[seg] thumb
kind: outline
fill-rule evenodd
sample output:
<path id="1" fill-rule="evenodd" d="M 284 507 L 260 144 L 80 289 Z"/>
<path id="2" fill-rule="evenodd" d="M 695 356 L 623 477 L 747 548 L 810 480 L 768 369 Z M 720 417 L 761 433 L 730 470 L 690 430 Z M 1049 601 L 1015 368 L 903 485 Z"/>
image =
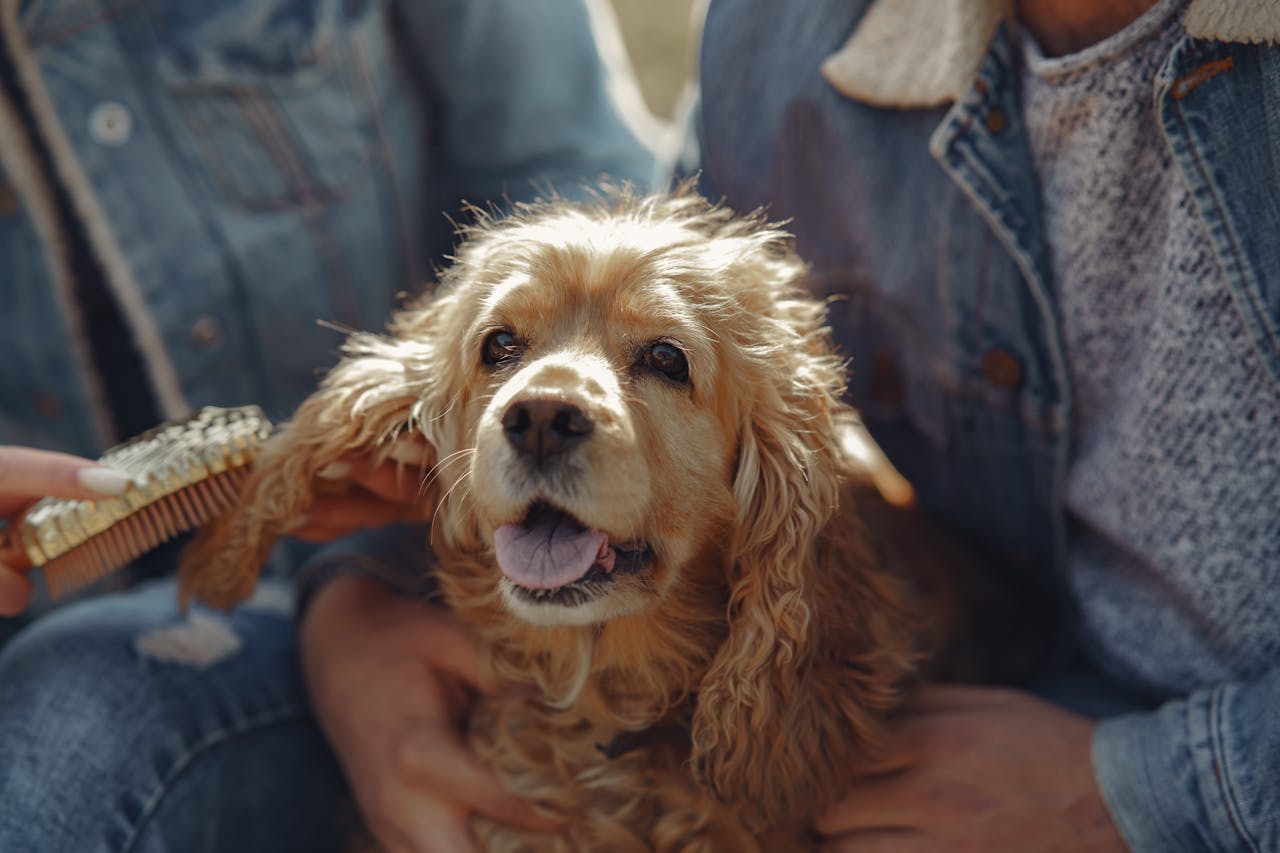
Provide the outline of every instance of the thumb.
<path id="1" fill-rule="evenodd" d="M 434 665 L 459 679 L 468 686 L 484 694 L 492 696 L 503 695 L 511 691 L 511 687 L 494 673 L 480 642 L 474 635 L 452 612 L 432 605 L 430 618 L 433 623 L 431 631 L 422 631 L 417 635 Z"/>

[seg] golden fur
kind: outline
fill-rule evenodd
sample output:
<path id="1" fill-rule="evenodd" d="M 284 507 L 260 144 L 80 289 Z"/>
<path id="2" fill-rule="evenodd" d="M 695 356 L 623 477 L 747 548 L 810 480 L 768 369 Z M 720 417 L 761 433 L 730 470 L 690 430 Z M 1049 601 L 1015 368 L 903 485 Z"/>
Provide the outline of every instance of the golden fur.
<path id="1" fill-rule="evenodd" d="M 581 205 L 552 200 L 471 227 L 437 290 L 396 314 L 386 335 L 353 334 L 341 362 L 263 454 L 240 509 L 205 530 L 183 564 L 184 594 L 224 608 L 246 598 L 276 537 L 307 512 L 321 467 L 352 451 L 384 453 L 401 434 L 423 435 L 435 454 L 424 482 L 423 518 L 430 518 L 438 581 L 451 608 L 478 630 L 497 674 L 536 688 L 538 699 L 483 700 L 471 719 L 471 741 L 510 787 L 562 821 L 555 839 L 477 820 L 477 834 L 491 850 L 788 850 L 806 837 L 806 816 L 834 799 L 874 747 L 877 730 L 924 653 L 951 624 L 934 612 L 927 639 L 914 619 L 923 587 L 890 565 L 875 525 L 895 514 L 841 448 L 840 429 L 854 420 L 842 400 L 845 368 L 830 346 L 823 307 L 798 286 L 805 270 L 785 234 L 756 217 L 739 218 L 685 192 L 642 200 L 621 192 Z M 604 593 L 580 606 L 531 603 L 515 595 L 494 564 L 494 530 L 521 517 L 535 499 L 551 502 L 616 542 L 648 542 L 653 563 L 636 575 L 616 572 Z M 502 415 L 515 400 L 565 400 L 594 420 L 595 431 L 551 470 L 530 473 L 503 433 Z M 688 359 L 688 383 L 672 381 L 645 364 L 654 341 L 676 345 Z M 520 342 L 517 359 L 491 367 L 480 355 L 494 329 L 509 329 Z M 629 753 L 607 758 L 596 745 L 658 726 Z"/>

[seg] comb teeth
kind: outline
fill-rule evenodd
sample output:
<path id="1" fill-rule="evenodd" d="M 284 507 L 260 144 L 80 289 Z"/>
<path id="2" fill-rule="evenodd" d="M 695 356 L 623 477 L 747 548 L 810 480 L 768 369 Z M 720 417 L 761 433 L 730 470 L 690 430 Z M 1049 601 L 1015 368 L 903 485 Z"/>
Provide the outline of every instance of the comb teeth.
<path id="1" fill-rule="evenodd" d="M 194 529 L 227 512 L 234 504 L 248 473 L 247 467 L 223 472 L 173 493 L 151 504 L 44 565 L 43 570 L 50 593 L 57 599 L 99 579 L 115 569 L 128 563 L 184 532 Z"/>

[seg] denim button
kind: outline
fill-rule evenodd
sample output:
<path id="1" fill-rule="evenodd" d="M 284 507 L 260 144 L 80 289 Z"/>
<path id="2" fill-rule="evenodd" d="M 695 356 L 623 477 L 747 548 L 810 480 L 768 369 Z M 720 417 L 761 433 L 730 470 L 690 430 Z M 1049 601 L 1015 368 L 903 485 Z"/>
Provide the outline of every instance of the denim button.
<path id="1" fill-rule="evenodd" d="M 199 318 L 194 322 L 190 330 L 190 336 L 192 341 L 199 346 L 205 348 L 214 348 L 221 344 L 223 337 L 221 327 L 215 317 L 205 315 Z"/>
<path id="2" fill-rule="evenodd" d="M 1006 390 L 1013 390 L 1022 382 L 1022 368 L 1017 358 L 1008 351 L 1001 349 L 993 349 L 986 352 L 982 358 L 982 369 L 987 378 L 1000 387 Z"/>
<path id="3" fill-rule="evenodd" d="M 0 216 L 10 217 L 16 214 L 20 206 L 20 200 L 16 192 L 13 187 L 7 184 L 0 184 Z"/>
<path id="4" fill-rule="evenodd" d="M 992 109 L 987 114 L 985 120 L 986 125 L 989 131 L 996 134 L 1000 133 L 1007 128 L 1008 120 L 1004 110 L 996 109 Z"/>
<path id="5" fill-rule="evenodd" d="M 94 106 L 89 115 L 89 128 L 91 136 L 98 142 L 105 145 L 118 146 L 127 142 L 131 135 L 133 119 L 130 112 L 123 104 L 113 101 L 106 101 Z"/>

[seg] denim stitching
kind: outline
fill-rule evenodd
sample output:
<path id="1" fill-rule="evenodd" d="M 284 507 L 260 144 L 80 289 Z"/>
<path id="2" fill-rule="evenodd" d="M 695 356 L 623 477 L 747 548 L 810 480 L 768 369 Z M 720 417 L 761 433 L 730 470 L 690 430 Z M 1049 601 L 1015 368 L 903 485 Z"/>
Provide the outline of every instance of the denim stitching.
<path id="1" fill-rule="evenodd" d="M 1212 756 L 1216 780 L 1231 824 L 1237 835 L 1253 853 L 1261 853 L 1260 848 L 1245 825 L 1235 788 L 1226 766 L 1226 755 L 1225 738 L 1222 722 L 1224 716 L 1222 705 L 1225 701 L 1226 688 L 1220 688 L 1213 693 L 1209 699 L 1209 733 L 1213 743 Z"/>
<path id="2" fill-rule="evenodd" d="M 134 850 L 148 822 L 158 811 L 168 793 L 179 779 L 199 758 L 212 749 L 237 737 L 259 729 L 263 729 L 310 716 L 306 706 L 290 705 L 255 717 L 250 717 L 235 726 L 214 731 L 198 742 L 179 758 L 142 810 L 135 822 L 131 832 L 121 849 L 121 853 L 129 853 Z"/>
<path id="3" fill-rule="evenodd" d="M 252 97 L 243 97 L 242 102 L 246 116 L 265 142 L 273 159 L 297 185 L 301 201 L 301 220 L 314 245 L 324 259 L 330 285 L 329 291 L 340 320 L 360 317 L 358 306 L 351 301 L 349 289 L 343 285 L 350 278 L 335 247 L 337 242 L 325 226 L 326 210 L 322 195 L 314 191 L 307 169 L 278 114 L 267 106 L 263 97 L 254 92 Z"/>
<path id="4" fill-rule="evenodd" d="M 140 0 L 117 0 L 102 5 L 95 13 L 76 19 L 66 15 L 71 20 L 55 21 L 47 27 L 48 33 L 43 35 L 37 30 L 30 39 L 31 46 L 57 46 L 93 26 L 113 19 L 137 4 Z"/>
<path id="5" fill-rule="evenodd" d="M 1217 189 L 1210 180 L 1198 146 L 1190 142 L 1193 137 L 1184 112 L 1179 107 L 1176 111 L 1176 119 L 1186 141 L 1184 145 L 1189 151 L 1200 177 L 1201 188 L 1207 192 L 1219 210 L 1224 210 L 1225 206 Z M 1275 332 L 1265 322 L 1269 315 L 1265 307 L 1258 303 L 1254 287 L 1248 286 L 1242 288 L 1233 286 L 1230 291 L 1234 300 L 1243 289 L 1245 301 L 1256 316 L 1252 319 L 1241 316 L 1250 332 L 1255 327 L 1260 327 L 1273 349 L 1280 348 Z M 1243 261 L 1243 255 L 1236 235 L 1228 218 L 1224 214 L 1220 219 L 1218 227 L 1226 236 L 1235 264 L 1237 281 L 1245 278 L 1248 267 Z"/>

